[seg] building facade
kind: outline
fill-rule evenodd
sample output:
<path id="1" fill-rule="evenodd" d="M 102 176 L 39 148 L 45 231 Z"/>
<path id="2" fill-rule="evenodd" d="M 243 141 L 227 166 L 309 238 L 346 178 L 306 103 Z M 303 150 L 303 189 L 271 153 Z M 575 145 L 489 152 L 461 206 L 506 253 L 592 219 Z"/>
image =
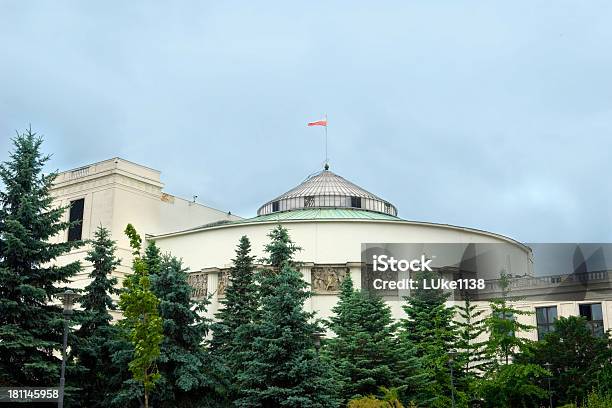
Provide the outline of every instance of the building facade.
<path id="1" fill-rule="evenodd" d="M 121 159 L 116 158 L 59 174 L 53 193 L 59 205 L 72 205 L 66 219 L 82 219 L 81 239 L 90 238 L 97 224 L 109 228 L 119 247 L 119 256 L 124 260 L 116 275 L 121 279 L 129 270 L 131 256 L 128 243 L 122 232 L 127 223 L 131 223 L 164 251 L 181 258 L 190 271 L 189 280 L 196 298 L 210 297 L 211 303 L 208 313 L 213 316 L 228 284 L 229 270 L 236 246 L 242 235 L 250 237 L 254 255 L 259 259 L 265 256 L 263 249 L 271 229 L 280 224 L 288 229 L 293 240 L 301 249 L 296 256 L 305 280 L 311 285 L 313 294 L 306 307 L 322 318 L 328 318 L 336 302 L 340 284 L 349 274 L 358 288 L 363 280 L 362 243 L 495 243 L 505 245 L 513 255 L 513 274 L 522 277 L 511 282 L 520 293 L 522 281 L 535 280 L 540 283 L 547 281 L 533 276 L 532 253 L 530 248 L 510 238 L 495 233 L 457 226 L 405 220 L 397 216 L 397 208 L 391 203 L 354 184 L 326 168 L 283 194 L 263 204 L 255 217 L 245 219 L 164 193 L 159 172 Z M 517 308 L 534 313 L 519 318 L 539 329 L 521 335 L 536 339 L 544 334 L 558 316 L 583 315 L 592 322 L 595 333 L 612 327 L 612 293 L 599 292 L 593 299 L 542 301 L 527 297 L 517 304 Z M 401 297 L 385 297 L 396 319 L 404 316 Z M 82 258 L 87 247 L 65 256 L 64 261 Z M 75 287 L 85 287 L 88 268 L 74 282 Z M 72 231 L 57 239 L 78 239 L 78 231 Z"/>

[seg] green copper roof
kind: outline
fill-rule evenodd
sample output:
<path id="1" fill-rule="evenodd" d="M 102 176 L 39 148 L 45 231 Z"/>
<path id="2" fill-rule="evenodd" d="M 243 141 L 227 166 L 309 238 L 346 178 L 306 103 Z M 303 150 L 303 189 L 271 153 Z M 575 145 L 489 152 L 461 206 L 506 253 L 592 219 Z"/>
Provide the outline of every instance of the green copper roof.
<path id="1" fill-rule="evenodd" d="M 234 223 L 276 221 L 300 220 L 337 219 L 385 220 L 400 220 L 400 218 L 391 215 L 369 211 L 353 209 L 339 208 L 314 208 L 312 209 L 307 209 L 279 212 L 263 215 L 248 219 L 232 222 Z"/>

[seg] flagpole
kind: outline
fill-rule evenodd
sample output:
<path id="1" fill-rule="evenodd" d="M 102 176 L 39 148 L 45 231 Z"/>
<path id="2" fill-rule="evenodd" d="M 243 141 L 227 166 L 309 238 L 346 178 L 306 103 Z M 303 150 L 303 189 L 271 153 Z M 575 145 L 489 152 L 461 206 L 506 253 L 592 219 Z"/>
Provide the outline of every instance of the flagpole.
<path id="1" fill-rule="evenodd" d="M 325 114 L 325 127 L 324 125 L 325 131 L 325 168 L 326 170 L 329 168 L 328 151 L 328 129 L 327 131 L 328 125 L 327 118 L 327 114 Z"/>

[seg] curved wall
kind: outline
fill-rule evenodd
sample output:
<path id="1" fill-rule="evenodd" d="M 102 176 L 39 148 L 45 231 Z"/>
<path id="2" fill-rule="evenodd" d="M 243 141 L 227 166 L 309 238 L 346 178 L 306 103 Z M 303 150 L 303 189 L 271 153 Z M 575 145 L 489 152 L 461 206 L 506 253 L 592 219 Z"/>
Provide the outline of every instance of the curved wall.
<path id="1" fill-rule="evenodd" d="M 514 251 L 513 258 L 518 259 L 521 265 L 513 265 L 516 271 L 521 270 L 528 274 L 532 272 L 530 250 L 521 244 L 506 237 L 486 232 L 445 225 L 421 223 L 407 221 L 353 220 L 297 220 L 280 222 L 288 229 L 292 240 L 303 249 L 297 253 L 296 260 L 306 264 L 302 269 L 306 281 L 310 283 L 310 268 L 313 264 L 338 265 L 347 265 L 357 288 L 361 284 L 360 268 L 357 264 L 361 261 L 361 243 L 368 243 L 504 243 L 509 244 Z M 242 222 L 159 236 L 151 237 L 164 252 L 169 251 L 174 255 L 183 259 L 184 264 L 193 272 L 214 268 L 229 268 L 240 236 L 246 235 L 250 238 L 254 255 L 259 259 L 265 256 L 263 249 L 268 240 L 267 235 L 279 222 Z M 311 310 L 317 311 L 320 317 L 328 317 L 331 309 L 337 300 L 336 294 L 315 294 L 306 307 Z M 213 296 L 209 313 L 213 314 L 218 308 L 218 298 L 215 292 L 218 284 L 218 278 L 214 269 L 209 273 L 208 290 Z M 404 314 L 399 301 L 390 301 L 394 316 L 399 317 Z"/>

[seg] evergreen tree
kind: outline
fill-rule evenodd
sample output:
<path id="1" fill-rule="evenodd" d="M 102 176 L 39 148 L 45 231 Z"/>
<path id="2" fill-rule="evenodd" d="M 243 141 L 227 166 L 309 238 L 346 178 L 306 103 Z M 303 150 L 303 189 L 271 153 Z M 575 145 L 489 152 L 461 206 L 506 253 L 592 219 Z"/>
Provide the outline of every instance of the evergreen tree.
<path id="1" fill-rule="evenodd" d="M 244 371 L 244 363 L 242 359 L 245 350 L 247 350 L 252 340 L 252 327 L 258 307 L 258 291 L 255 282 L 255 275 L 254 256 L 251 256 L 251 245 L 249 240 L 246 236 L 242 236 L 236 249 L 236 255 L 233 261 L 229 279 L 229 284 L 225 292 L 225 298 L 221 300 L 222 308 L 216 315 L 217 321 L 212 325 L 213 337 L 211 344 L 213 351 L 225 364 L 233 386 L 228 397 L 232 400 L 237 395 L 236 382 L 237 374 Z"/>
<path id="2" fill-rule="evenodd" d="M 57 305 L 54 299 L 81 267 L 78 261 L 63 266 L 58 266 L 53 263 L 56 258 L 81 245 L 81 242 L 52 242 L 52 238 L 58 236 L 70 226 L 64 219 L 67 207 L 53 207 L 50 192 L 56 173 L 43 175 L 43 167 L 50 157 L 41 154 L 42 139 L 29 129 L 13 138 L 14 151 L 10 154 L 10 160 L 0 165 L 0 179 L 5 188 L 0 193 L 0 385 L 39 386 L 55 386 L 59 377 L 60 361 L 53 352 L 61 352 L 63 329 L 62 307 Z"/>
<path id="3" fill-rule="evenodd" d="M 110 296 L 119 292 L 116 288 L 117 280 L 112 274 L 121 261 L 115 256 L 116 244 L 111 238 L 108 230 L 100 226 L 94 234 L 90 249 L 85 259 L 92 264 L 93 268 L 89 275 L 91 281 L 80 300 L 82 309 L 79 320 L 80 327 L 76 332 L 77 340 L 73 347 L 72 353 L 84 370 L 75 384 L 80 386 L 79 399 L 81 406 L 94 407 L 105 407 L 103 396 L 109 392 L 108 387 L 109 376 L 115 369 L 111 363 L 110 341 L 118 335 L 116 326 L 111 325 L 112 316 L 109 311 L 117 309 Z"/>
<path id="4" fill-rule="evenodd" d="M 268 260 L 275 268 L 261 275 L 261 286 L 265 288 L 259 320 L 256 324 L 256 335 L 246 354 L 246 370 L 238 375 L 240 387 L 240 398 L 235 401 L 235 405 L 241 407 L 333 407 L 338 405 L 331 379 L 330 368 L 319 359 L 315 350 L 312 337 L 320 328 L 313 322 L 314 314 L 304 310 L 304 303 L 311 295 L 300 273 L 293 265 L 292 256 L 297 247 L 292 243 L 286 229 L 278 225 L 269 235 L 271 243 L 265 247 L 269 255 Z"/>
<path id="5" fill-rule="evenodd" d="M 145 259 L 151 274 L 151 290 L 160 301 L 159 306 L 160 315 L 163 320 L 163 340 L 158 360 L 159 380 L 152 398 L 156 407 L 180 408 L 209 406 L 216 407 L 224 387 L 221 380 L 215 376 L 221 372 L 204 342 L 209 330 L 210 320 L 202 316 L 206 313 L 208 300 L 197 302 L 191 299 L 191 287 L 187 282 L 187 271 L 180 260 L 170 255 L 160 256 L 159 250 L 153 241 L 147 247 Z"/>
<path id="6" fill-rule="evenodd" d="M 130 245 L 133 250 L 133 275 L 124 280 L 125 290 L 120 294 L 119 306 L 123 312 L 124 318 L 121 323 L 125 329 L 129 331 L 129 337 L 133 347 L 133 357 L 128 366 L 134 380 L 142 384 L 145 408 L 149 408 L 149 395 L 160 376 L 156 363 L 160 353 L 160 344 L 163 340 L 162 320 L 158 313 L 159 299 L 152 293 L 147 262 L 141 258 L 140 253 L 142 240 L 132 225 L 128 224 L 125 231 L 130 240 Z"/>
<path id="7" fill-rule="evenodd" d="M 329 327 L 336 335 L 327 341 L 323 355 L 333 364 L 335 378 L 340 387 L 340 395 L 345 403 L 354 397 L 365 396 L 376 394 L 382 387 L 401 386 L 407 391 L 401 394 L 407 395 L 416 389 L 417 359 L 404 360 L 400 352 L 395 334 L 396 326 L 391 316 L 391 310 L 381 297 L 373 293 L 354 290 L 352 280 L 349 275 L 342 283 L 338 302 L 332 310 L 335 315 L 330 318 Z M 408 377 L 398 376 L 398 367 L 401 363 L 403 371 Z"/>
<path id="8" fill-rule="evenodd" d="M 517 309 L 513 307 L 512 302 L 519 299 L 510 297 L 510 277 L 505 271 L 501 271 L 499 283 L 501 291 L 501 296 L 490 301 L 491 314 L 485 319 L 485 326 L 488 333 L 489 337 L 485 345 L 485 350 L 487 357 L 492 363 L 493 370 L 500 364 L 510 364 L 513 355 L 523 350 L 531 341 L 516 335 L 522 331 L 531 331 L 535 327 L 518 322 L 518 317 L 522 315 L 528 315 L 532 313 Z"/>
<path id="9" fill-rule="evenodd" d="M 457 345 L 458 358 L 462 364 L 461 369 L 466 377 L 474 378 L 481 374 L 485 356 L 484 348 L 486 343 L 482 337 L 486 330 L 484 316 L 484 310 L 478 310 L 476 305 L 472 303 L 471 298 L 465 297 L 463 305 L 456 306 L 457 315 L 454 323 L 457 329 L 457 334 L 458 338 Z"/>
<path id="10" fill-rule="evenodd" d="M 455 351 L 457 340 L 457 331 L 453 321 L 455 312 L 454 307 L 447 307 L 445 303 L 449 294 L 439 289 L 426 289 L 419 285 L 416 289 L 412 290 L 410 296 L 405 297 L 406 302 L 403 307 L 408 317 L 401 320 L 400 333 L 400 341 L 413 345 L 417 356 L 421 362 L 424 373 L 425 388 L 422 395 L 429 407 L 447 407 L 451 405 L 451 394 L 454 392 L 458 407 L 465 402 L 466 395 L 451 384 L 450 368 L 449 364 L 453 364 L 454 372 L 458 373 L 459 364 L 457 360 L 452 358 L 451 353 Z M 424 280 L 439 279 L 439 275 L 435 272 L 423 271 L 415 274 L 415 280 L 420 283 Z"/>
<path id="11" fill-rule="evenodd" d="M 455 325 L 457 329 L 457 353 L 456 357 L 459 368 L 456 383 L 458 388 L 464 391 L 471 402 L 476 398 L 477 391 L 475 386 L 477 378 L 481 376 L 486 369 L 486 358 L 485 347 L 486 341 L 482 338 L 486 331 L 484 315 L 484 310 L 479 310 L 475 304 L 473 304 L 469 296 L 466 296 L 462 305 L 456 306 Z"/>

